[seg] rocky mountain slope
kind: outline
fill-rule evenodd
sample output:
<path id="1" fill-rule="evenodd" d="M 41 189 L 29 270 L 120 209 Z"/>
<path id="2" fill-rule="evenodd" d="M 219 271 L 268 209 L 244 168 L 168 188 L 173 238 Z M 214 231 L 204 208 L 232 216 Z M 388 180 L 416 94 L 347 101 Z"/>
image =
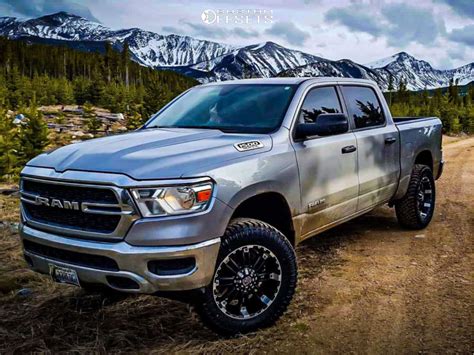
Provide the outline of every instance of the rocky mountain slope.
<path id="1" fill-rule="evenodd" d="M 141 64 L 158 69 L 172 69 L 193 77 L 202 82 L 254 77 L 295 76 L 333 76 L 363 78 L 374 80 L 384 89 L 388 88 L 389 77 L 392 76 L 396 88 L 401 79 L 407 82 L 407 87 L 411 90 L 431 89 L 448 86 L 451 79 L 458 80 L 460 85 L 474 81 L 474 62 L 451 70 L 439 70 L 432 67 L 428 62 L 417 59 L 404 52 L 364 65 L 359 64 L 347 59 L 333 61 L 310 54 L 287 48 L 272 42 L 239 47 L 174 34 L 163 35 L 137 28 L 114 30 L 76 15 L 63 12 L 28 20 L 21 20 L 10 17 L 0 18 L 0 35 L 11 38 L 58 45 L 65 44 L 81 50 L 91 51 L 100 50 L 106 41 L 111 42 L 116 50 L 121 48 L 127 40 L 133 60 Z"/>
<path id="2" fill-rule="evenodd" d="M 34 41 L 34 38 L 55 40 L 56 45 L 59 41 L 87 42 L 92 41 L 109 42 L 122 44 L 127 41 L 134 59 L 140 64 L 152 67 L 183 66 L 190 65 L 215 58 L 229 52 L 235 48 L 231 46 L 213 42 L 195 39 L 189 36 L 169 35 L 161 35 L 156 33 L 135 28 L 118 30 L 113 30 L 102 25 L 69 13 L 61 12 L 58 13 L 24 21 L 15 18 L 7 17 L 0 18 L 0 34 L 13 39 L 28 38 Z"/>

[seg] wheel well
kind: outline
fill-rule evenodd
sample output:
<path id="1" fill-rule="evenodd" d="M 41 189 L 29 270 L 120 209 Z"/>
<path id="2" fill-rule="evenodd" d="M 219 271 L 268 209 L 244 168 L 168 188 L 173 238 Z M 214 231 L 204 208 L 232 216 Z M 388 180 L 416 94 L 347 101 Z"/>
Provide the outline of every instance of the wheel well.
<path id="1" fill-rule="evenodd" d="M 263 193 L 252 197 L 242 202 L 233 213 L 232 218 L 252 218 L 260 220 L 269 224 L 276 228 L 284 234 L 294 247 L 295 243 L 295 235 L 290 208 L 284 197 L 278 193 L 268 192 L 270 193 Z"/>
<path id="2" fill-rule="evenodd" d="M 415 164 L 420 164 L 428 166 L 433 172 L 433 161 L 432 157 L 431 152 L 426 150 L 419 153 L 415 160 Z"/>

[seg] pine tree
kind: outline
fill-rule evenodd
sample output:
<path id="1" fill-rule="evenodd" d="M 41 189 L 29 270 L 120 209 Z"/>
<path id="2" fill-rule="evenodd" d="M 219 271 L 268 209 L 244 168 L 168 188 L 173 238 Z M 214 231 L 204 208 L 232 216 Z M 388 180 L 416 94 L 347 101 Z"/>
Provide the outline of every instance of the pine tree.
<path id="1" fill-rule="evenodd" d="M 458 112 L 453 108 L 448 109 L 449 124 L 449 128 L 450 132 L 455 134 L 460 133 L 462 129 L 462 125 L 461 125 Z"/>
<path id="2" fill-rule="evenodd" d="M 125 41 L 124 44 L 121 54 L 122 66 L 123 64 L 125 75 L 125 84 L 128 90 L 129 84 L 129 48 L 128 41 Z"/>
<path id="3" fill-rule="evenodd" d="M 90 102 L 86 102 L 83 107 L 84 112 L 83 115 L 87 128 L 90 133 L 96 134 L 98 130 L 102 127 L 102 120 L 98 119 L 92 106 Z"/>
<path id="4" fill-rule="evenodd" d="M 468 90 L 468 94 L 471 99 L 471 105 L 474 105 L 474 83 L 471 83 Z"/>
<path id="5" fill-rule="evenodd" d="M 396 102 L 399 103 L 405 103 L 405 105 L 408 101 L 408 98 L 409 96 L 405 80 L 402 78 L 400 78 L 399 83 L 398 89 L 396 93 Z"/>
<path id="6" fill-rule="evenodd" d="M 143 125 L 143 122 L 142 117 L 139 112 L 135 111 L 130 115 L 128 116 L 126 126 L 128 130 L 135 130 L 139 128 Z"/>
<path id="7" fill-rule="evenodd" d="M 107 83 L 110 83 L 111 81 L 111 75 L 112 59 L 113 51 L 111 43 L 108 40 L 105 44 L 105 58 L 104 56 L 105 61 L 105 65 L 107 76 Z"/>
<path id="8" fill-rule="evenodd" d="M 90 102 L 96 105 L 100 103 L 104 92 L 105 90 L 105 83 L 98 70 L 94 70 L 92 74 L 91 83 L 89 87 L 89 91 L 88 96 Z"/>
<path id="9" fill-rule="evenodd" d="M 8 97 L 8 89 L 5 81 L 3 77 L 1 75 L 0 77 L 0 107 L 5 107 Z"/>
<path id="10" fill-rule="evenodd" d="M 0 178 L 6 180 L 10 180 L 12 175 L 16 172 L 18 165 L 18 152 L 19 148 L 18 129 L 13 123 L 12 117 L 9 116 L 4 109 L 0 109 Z"/>
<path id="11" fill-rule="evenodd" d="M 471 108 L 468 113 L 466 119 L 467 122 L 466 127 L 466 132 L 470 134 L 474 134 L 474 109 L 472 108 Z"/>
<path id="12" fill-rule="evenodd" d="M 422 90 L 422 95 L 421 100 L 423 105 L 428 105 L 429 101 L 429 95 L 426 87 L 425 85 L 423 92 Z"/>
<path id="13" fill-rule="evenodd" d="M 474 134 L 474 103 L 471 97 L 471 93 L 474 94 L 474 91 L 469 90 L 474 86 L 471 86 L 465 96 L 463 101 L 464 109 L 463 107 L 462 117 L 462 121 L 463 131 L 470 134 Z"/>
<path id="14" fill-rule="evenodd" d="M 394 89 L 394 83 L 393 76 L 390 72 L 389 74 L 388 87 L 388 103 L 390 107 L 392 104 L 392 93 Z"/>
<path id="15" fill-rule="evenodd" d="M 168 102 L 172 99 L 172 98 L 166 90 L 164 90 L 163 85 L 157 80 L 151 80 L 148 84 L 147 89 L 145 95 L 143 108 L 145 113 L 145 116 L 149 116 L 161 108 Z"/>
<path id="16" fill-rule="evenodd" d="M 0 37 L 0 107 L 18 111 L 26 115 L 27 119 L 23 125 L 16 126 L 12 124 L 13 117 L 7 116 L 0 110 L 0 169 L 0 175 L 17 173 L 27 161 L 43 151 L 48 144 L 49 140 L 47 127 L 35 105 L 77 104 L 82 105 L 86 103 L 85 124 L 90 131 L 95 132 L 102 127 L 102 123 L 88 107 L 94 105 L 99 105 L 109 109 L 113 112 L 128 112 L 133 108 L 129 126 L 141 126 L 141 117 L 146 117 L 155 112 L 173 98 L 190 87 L 198 83 L 194 80 L 172 71 L 160 71 L 142 66 L 131 60 L 127 43 L 120 53 L 114 50 L 110 42 L 105 45 L 105 54 L 82 52 L 63 46 L 56 46 L 15 41 Z M 67 144 L 69 135 L 51 133 L 52 146 Z M 60 116 L 56 123 L 60 123 L 64 121 Z M 25 104 L 33 102 L 28 110 Z"/>
<path id="17" fill-rule="evenodd" d="M 159 71 L 141 66 L 130 60 L 130 53 L 126 42 L 121 53 L 114 50 L 111 43 L 105 43 L 105 54 L 80 52 L 66 47 L 40 44 L 31 44 L 0 38 L 0 101 L 7 107 L 15 109 L 28 102 L 36 95 L 36 100 L 39 105 L 61 104 L 76 103 L 81 105 L 88 101 L 95 105 L 119 108 L 121 112 L 134 105 L 143 105 L 144 91 L 150 91 L 150 86 L 154 87 L 157 82 L 163 92 L 160 96 L 170 99 L 197 83 L 195 80 L 171 71 Z M 112 96 L 103 97 L 108 89 L 116 84 L 121 97 L 112 100 Z M 155 112 L 163 103 L 150 102 L 146 105 L 148 112 Z"/>
<path id="18" fill-rule="evenodd" d="M 19 134 L 20 147 L 19 150 L 19 163 L 24 164 L 36 156 L 42 153 L 49 143 L 48 133 L 49 134 L 48 128 L 44 120 L 41 112 L 37 110 L 36 103 L 32 101 L 29 108 L 25 111 L 26 123 L 21 128 Z"/>
<path id="19" fill-rule="evenodd" d="M 460 104 L 460 100 L 459 89 L 458 84 L 459 86 L 459 79 L 453 80 L 455 79 L 451 79 L 449 83 L 448 92 L 448 94 L 449 102 L 457 106 Z"/>

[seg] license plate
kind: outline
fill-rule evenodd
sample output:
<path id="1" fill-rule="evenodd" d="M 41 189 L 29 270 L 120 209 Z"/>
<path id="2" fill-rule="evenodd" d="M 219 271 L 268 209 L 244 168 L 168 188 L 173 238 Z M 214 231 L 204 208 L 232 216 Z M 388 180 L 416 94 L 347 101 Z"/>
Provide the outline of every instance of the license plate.
<path id="1" fill-rule="evenodd" d="M 63 267 L 59 267 L 59 266 L 53 264 L 49 264 L 49 269 L 51 277 L 52 277 L 53 281 L 60 283 L 65 283 L 80 286 L 79 279 L 75 270 Z"/>

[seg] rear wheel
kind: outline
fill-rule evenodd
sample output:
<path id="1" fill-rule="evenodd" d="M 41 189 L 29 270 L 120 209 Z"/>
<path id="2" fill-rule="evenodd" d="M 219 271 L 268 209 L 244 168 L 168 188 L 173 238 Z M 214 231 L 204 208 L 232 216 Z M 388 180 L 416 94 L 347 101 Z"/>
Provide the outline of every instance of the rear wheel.
<path id="1" fill-rule="evenodd" d="M 284 235 L 273 227 L 261 221 L 250 219 L 237 219 L 231 222 L 223 238 L 216 265 L 216 269 L 212 282 L 205 290 L 203 302 L 198 305 L 197 310 L 205 324 L 218 333 L 225 335 L 231 335 L 253 331 L 260 328 L 270 326 L 284 313 L 292 298 L 296 286 L 297 274 L 296 258 L 293 248 Z"/>
<path id="2" fill-rule="evenodd" d="M 399 222 L 404 227 L 412 229 L 423 229 L 429 224 L 433 216 L 435 205 L 435 185 L 433 175 L 431 170 L 428 166 L 416 164 L 413 169 L 408 189 L 406 195 L 400 200 L 395 203 L 396 214 Z"/>

